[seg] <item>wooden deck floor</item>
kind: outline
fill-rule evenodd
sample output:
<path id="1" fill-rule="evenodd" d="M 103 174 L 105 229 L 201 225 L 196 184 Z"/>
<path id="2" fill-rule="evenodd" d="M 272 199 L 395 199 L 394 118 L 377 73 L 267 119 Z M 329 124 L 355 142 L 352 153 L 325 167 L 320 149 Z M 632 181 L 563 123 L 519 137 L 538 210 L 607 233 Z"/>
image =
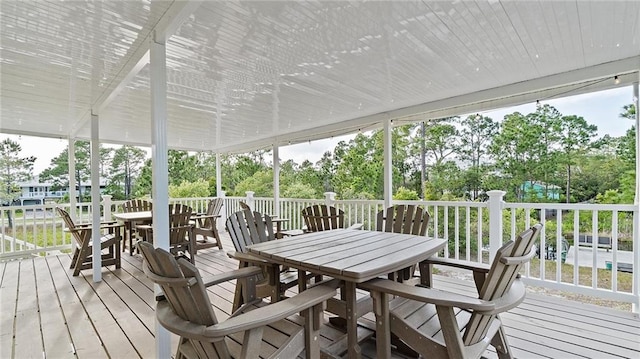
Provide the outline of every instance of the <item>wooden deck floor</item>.
<path id="1" fill-rule="evenodd" d="M 0 263 L 0 358 L 135 358 L 155 358 L 154 325 L 154 307 L 152 286 L 141 271 L 141 257 L 124 254 L 122 269 L 104 268 L 102 283 L 92 283 L 90 269 L 78 277 L 72 277 L 69 269 L 70 257 L 63 255 Z M 502 316 L 514 354 L 519 358 L 640 358 L 640 320 L 637 315 L 534 293 L 530 293 L 522 305 Z M 198 252 L 196 263 L 204 275 L 235 269 L 237 264 L 227 257 L 225 252 L 214 248 Z M 216 288 L 212 293 L 212 300 L 220 317 L 224 318 L 229 314 L 234 287 L 231 282 Z M 439 287 L 462 292 L 473 284 L 457 279 L 438 276 L 436 282 Z M 369 341 L 362 347 L 366 358 L 375 358 L 375 342 Z M 331 344 L 332 338 L 323 338 L 325 344 Z M 232 248 L 231 243 L 225 239 L 225 248 Z M 485 357 L 496 357 L 489 350 Z"/>

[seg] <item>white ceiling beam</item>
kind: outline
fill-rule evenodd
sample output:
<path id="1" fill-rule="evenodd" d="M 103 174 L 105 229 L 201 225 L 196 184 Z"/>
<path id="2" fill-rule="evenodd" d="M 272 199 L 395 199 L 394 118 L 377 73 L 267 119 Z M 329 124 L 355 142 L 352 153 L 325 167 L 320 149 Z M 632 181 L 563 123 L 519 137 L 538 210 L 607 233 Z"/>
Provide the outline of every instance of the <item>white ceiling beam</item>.
<path id="1" fill-rule="evenodd" d="M 146 36 L 137 39 L 136 42 L 130 49 L 134 52 L 123 65 L 111 84 L 108 85 L 92 105 L 93 113 L 98 114 L 106 107 L 125 89 L 128 84 L 149 62 L 149 44 L 155 30 L 155 38 L 159 41 L 164 41 L 173 35 L 187 18 L 193 14 L 202 3 L 202 1 L 174 1 L 164 14 Z M 78 131 L 86 125 L 89 119 L 89 116 L 84 116 L 72 129 L 70 137 L 75 137 Z"/>

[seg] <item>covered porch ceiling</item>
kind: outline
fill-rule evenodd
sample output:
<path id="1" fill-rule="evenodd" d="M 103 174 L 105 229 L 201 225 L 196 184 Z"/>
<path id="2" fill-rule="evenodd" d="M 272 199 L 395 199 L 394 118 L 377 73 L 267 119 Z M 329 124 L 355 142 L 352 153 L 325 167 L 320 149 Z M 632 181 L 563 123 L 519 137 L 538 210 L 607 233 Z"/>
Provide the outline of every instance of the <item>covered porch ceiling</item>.
<path id="1" fill-rule="evenodd" d="M 379 127 L 384 120 L 395 119 L 393 124 L 491 109 L 558 96 L 598 90 L 638 82 L 640 65 L 640 1 L 304 1 L 4 1 L 0 2 L 0 132 L 47 137 L 90 139 L 91 111 L 100 115 L 100 141 L 107 143 L 151 146 L 151 127 L 149 49 L 153 31 L 167 33 L 168 148 L 195 151 L 242 152 L 274 145 L 295 143 Z"/>

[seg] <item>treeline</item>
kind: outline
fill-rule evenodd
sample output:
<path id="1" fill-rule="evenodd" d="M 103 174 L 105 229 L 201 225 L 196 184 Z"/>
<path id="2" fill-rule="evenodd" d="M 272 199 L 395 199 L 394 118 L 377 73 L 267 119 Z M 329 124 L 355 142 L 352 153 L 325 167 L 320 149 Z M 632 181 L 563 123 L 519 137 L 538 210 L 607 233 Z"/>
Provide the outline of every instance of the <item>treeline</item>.
<path id="1" fill-rule="evenodd" d="M 635 129 L 630 129 L 625 136 L 596 138 L 597 127 L 586 122 L 582 117 L 562 114 L 552 106 L 545 105 L 528 114 L 512 113 L 499 122 L 483 115 L 471 115 L 464 118 L 454 117 L 395 127 L 392 131 L 392 157 L 394 197 L 400 199 L 455 200 L 484 200 L 486 190 L 505 189 L 509 201 L 551 201 L 544 193 L 523 190 L 525 182 L 542 184 L 542 188 L 560 187 L 560 202 L 580 202 L 593 200 L 609 203 L 632 203 L 634 194 L 635 168 Z M 351 141 L 342 141 L 331 151 L 326 152 L 317 163 L 285 161 L 281 165 L 280 180 L 281 196 L 287 198 L 322 198 L 324 192 L 333 191 L 342 199 L 381 199 L 383 195 L 383 132 L 380 130 L 356 135 Z M 141 148 L 124 146 L 117 149 L 101 148 L 101 177 L 107 181 L 107 192 L 117 199 L 149 196 L 151 192 L 151 162 Z M 246 191 L 253 191 L 260 197 L 273 196 L 273 171 L 270 151 L 263 150 L 241 155 L 223 155 L 222 160 L 222 188 L 231 196 L 244 196 Z M 174 197 L 215 196 L 215 155 L 210 153 L 191 153 L 169 150 L 170 195 Z M 40 174 L 40 181 L 53 181 L 61 190 L 68 186 L 68 159 L 66 150 L 51 161 L 51 166 Z M 88 183 L 90 176 L 89 142 L 77 142 L 76 147 L 76 182 Z M 636 109 L 629 104 L 622 109 L 620 117 L 632 120 Z"/>

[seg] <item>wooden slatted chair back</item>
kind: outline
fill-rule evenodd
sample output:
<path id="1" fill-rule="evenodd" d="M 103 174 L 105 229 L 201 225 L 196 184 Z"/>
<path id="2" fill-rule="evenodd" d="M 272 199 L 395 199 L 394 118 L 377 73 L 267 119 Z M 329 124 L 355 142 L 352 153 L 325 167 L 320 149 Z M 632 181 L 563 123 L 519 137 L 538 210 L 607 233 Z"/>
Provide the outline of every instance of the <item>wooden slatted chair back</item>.
<path id="1" fill-rule="evenodd" d="M 174 313 L 182 319 L 198 325 L 209 326 L 218 323 L 202 279 L 196 267 L 186 260 L 176 260 L 174 255 L 162 249 L 154 249 L 150 243 L 145 242 L 139 244 L 144 260 L 144 271 L 151 280 L 162 288 L 163 294 Z M 191 340 L 191 344 L 200 358 L 229 358 L 230 356 L 224 340 L 214 343 L 202 341 Z"/>
<path id="2" fill-rule="evenodd" d="M 275 239 L 272 220 L 270 216 L 248 210 L 241 210 L 230 215 L 227 219 L 225 225 L 237 252 L 247 253 L 246 246 L 257 243 L 273 240 Z"/>
<path id="3" fill-rule="evenodd" d="M 57 206 L 56 211 L 64 221 L 76 244 L 73 253 L 70 268 L 74 269 L 73 276 L 78 276 L 81 270 L 86 269 L 93 268 L 92 252 L 93 248 L 92 234 L 93 224 L 86 224 L 76 225 L 67 211 Z M 109 231 L 105 234 L 101 233 L 99 243 L 95 244 L 100 246 L 101 251 L 107 249 L 107 253 L 102 252 L 102 266 L 115 265 L 117 269 L 121 267 L 120 245 L 121 238 L 119 225 L 114 222 L 102 222 L 98 231 L 100 232 L 104 229 Z"/>
<path id="4" fill-rule="evenodd" d="M 224 198 L 215 198 L 211 200 L 208 203 L 206 215 L 209 216 L 216 216 L 220 214 L 222 207 L 224 203 Z M 203 227 L 209 228 L 213 228 L 215 224 L 215 218 L 208 217 L 204 219 Z"/>
<path id="5" fill-rule="evenodd" d="M 190 221 L 193 211 L 191 207 L 183 204 L 169 204 L 169 246 L 174 254 L 181 252 L 189 253 L 191 261 L 194 262 L 194 257 L 195 245 L 193 239 L 192 241 L 193 233 L 192 235 L 193 226 Z"/>
<path id="6" fill-rule="evenodd" d="M 428 211 L 416 205 L 395 205 L 377 213 L 377 222 L 376 231 L 399 233 L 425 236 L 430 218 Z"/>
<path id="7" fill-rule="evenodd" d="M 78 248 L 87 248 L 91 239 L 91 228 L 84 230 L 80 231 L 76 230 L 76 226 L 73 220 L 67 211 L 59 207 L 56 207 L 56 211 L 63 220 L 70 233 L 71 233 Z"/>
<path id="8" fill-rule="evenodd" d="M 537 224 L 523 232 L 517 237 L 515 241 L 509 241 L 502 246 L 497 252 L 490 269 L 479 292 L 479 298 L 485 300 L 495 300 L 500 298 L 507 293 L 518 276 L 518 273 L 523 264 L 529 261 L 535 254 L 535 250 L 533 246 L 542 228 L 542 224 Z M 477 343 L 485 338 L 488 329 L 495 315 L 485 315 L 474 311 L 466 327 L 463 339 L 465 345 L 468 346 Z"/>
<path id="9" fill-rule="evenodd" d="M 242 201 L 239 202 L 239 203 L 241 210 L 251 210 L 251 208 L 246 202 Z"/>
<path id="10" fill-rule="evenodd" d="M 123 212 L 133 212 L 152 211 L 152 202 L 146 200 L 140 199 L 132 199 L 123 203 L 122 208 L 123 208 Z"/>
<path id="11" fill-rule="evenodd" d="M 344 218 L 344 211 L 335 207 L 322 204 L 317 204 L 304 208 L 302 211 L 302 215 L 308 232 L 314 232 L 337 229 L 344 228 L 345 219 Z"/>

